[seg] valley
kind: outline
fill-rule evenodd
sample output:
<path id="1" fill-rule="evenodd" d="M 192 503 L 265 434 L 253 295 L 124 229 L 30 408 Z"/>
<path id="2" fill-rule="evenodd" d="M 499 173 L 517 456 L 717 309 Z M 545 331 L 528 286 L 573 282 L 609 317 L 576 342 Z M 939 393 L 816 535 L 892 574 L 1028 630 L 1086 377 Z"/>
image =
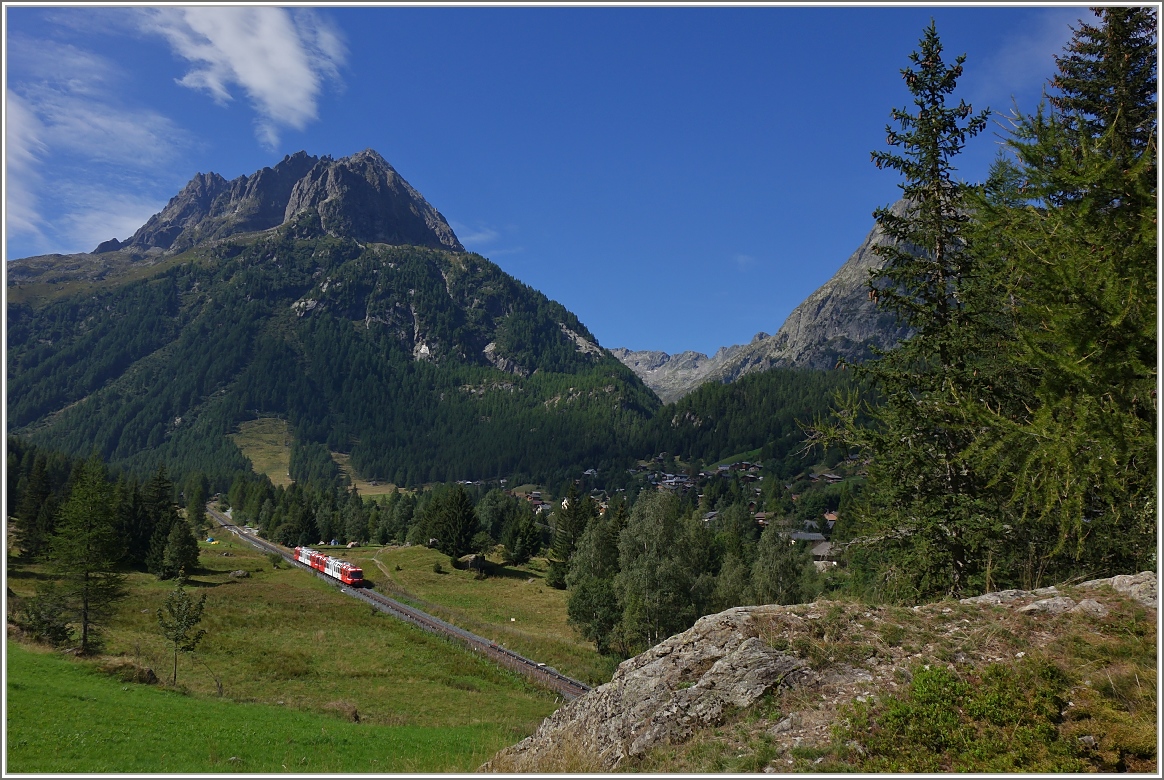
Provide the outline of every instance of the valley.
<path id="1" fill-rule="evenodd" d="M 776 332 L 707 354 L 607 349 L 574 312 L 464 245 L 447 219 L 372 148 L 339 159 L 298 152 L 246 176 L 200 173 L 125 239 L 105 239 L 91 252 L 18 258 L 7 269 L 8 772 L 280 772 L 1009 772 L 1156 771 L 1158 767 L 1158 400 L 1156 9 L 1102 8 L 1073 28 L 1035 114 L 1017 114 L 985 181 L 962 182 L 954 158 L 991 124 L 990 110 L 951 100 L 967 57 L 947 55 L 932 16 L 901 74 L 914 108 L 896 109 L 872 164 L 899 177 L 897 199 L 873 210 L 873 228 L 836 274 L 795 308 Z M 715 273 L 756 268 L 725 226 Z M 343 578 L 343 589 L 285 560 L 281 550 L 313 547 L 310 564 Z M 264 542 L 255 550 L 214 523 L 224 515 Z M 474 238 L 507 253 L 502 230 L 474 223 Z M 742 277 L 735 302 L 768 294 Z"/>

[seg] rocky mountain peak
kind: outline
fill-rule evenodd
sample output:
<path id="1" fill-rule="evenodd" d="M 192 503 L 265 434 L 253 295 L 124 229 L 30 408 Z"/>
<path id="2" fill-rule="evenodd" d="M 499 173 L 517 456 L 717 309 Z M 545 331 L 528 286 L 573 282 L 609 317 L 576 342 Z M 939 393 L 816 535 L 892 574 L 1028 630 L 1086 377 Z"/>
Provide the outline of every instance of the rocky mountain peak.
<path id="1" fill-rule="evenodd" d="M 288 155 L 275 165 L 229 181 L 216 173 L 198 173 L 165 207 L 123 243 L 114 239 L 102 243 L 94 252 L 161 250 L 169 254 L 183 251 L 203 242 L 231 235 L 274 228 L 308 211 L 317 212 L 322 231 L 367 242 L 407 244 L 459 251 L 465 250 L 441 214 L 404 180 L 380 154 L 369 148 L 346 158 L 316 157 L 301 151 Z"/>
<path id="2" fill-rule="evenodd" d="M 774 336 L 758 332 L 748 344 L 720 348 L 712 357 L 689 351 L 674 355 L 652 351 L 610 350 L 666 402 L 674 402 L 707 381 L 731 382 L 745 374 L 777 367 L 834 368 L 839 360 L 858 361 L 870 356 L 873 348 L 890 349 L 911 332 L 898 323 L 893 315 L 880 309 L 868 294 L 869 273 L 883 266 L 883 260 L 873 249 L 890 241 L 876 224 L 859 247 L 831 278 L 791 312 Z M 895 213 L 902 214 L 906 203 L 900 201 L 892 207 Z"/>
<path id="3" fill-rule="evenodd" d="M 318 213 L 322 229 L 329 233 L 347 236 L 362 241 L 399 245 L 408 244 L 455 251 L 465 250 L 442 215 L 408 184 L 384 158 L 372 149 L 368 149 L 340 160 L 321 159 L 295 184 L 286 203 L 283 217 L 285 222 L 308 210 Z"/>

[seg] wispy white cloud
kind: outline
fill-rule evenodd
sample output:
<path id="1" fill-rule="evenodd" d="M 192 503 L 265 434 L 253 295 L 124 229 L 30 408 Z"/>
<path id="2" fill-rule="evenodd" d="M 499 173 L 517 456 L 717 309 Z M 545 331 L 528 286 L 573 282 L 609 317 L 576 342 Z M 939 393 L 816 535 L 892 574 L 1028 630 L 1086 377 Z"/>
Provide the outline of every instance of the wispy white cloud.
<path id="1" fill-rule="evenodd" d="M 99 243 L 110 238 L 127 239 L 152 216 L 165 206 L 166 201 L 128 190 L 98 185 L 88 186 L 66 186 L 61 193 L 73 207 L 59 219 L 57 240 L 62 242 L 66 252 L 90 251 Z"/>
<path id="2" fill-rule="evenodd" d="M 736 254 L 733 259 L 739 271 L 744 272 L 750 271 L 756 264 L 757 260 L 752 255 L 742 254 Z"/>
<path id="3" fill-rule="evenodd" d="M 1040 17 L 1037 24 L 1019 28 L 1004 38 L 998 50 L 985 56 L 980 55 L 968 61 L 966 85 L 970 100 L 978 107 L 989 103 L 995 111 L 1007 113 L 1011 107 L 1011 97 L 1039 95 L 1044 84 L 1055 72 L 1054 56 L 1060 54 L 1071 37 L 1071 26 L 1091 13 L 1085 7 L 1039 9 Z"/>
<path id="4" fill-rule="evenodd" d="M 470 226 L 450 219 L 450 225 L 461 242 L 469 251 L 476 252 L 486 257 L 493 258 L 520 253 L 524 251 L 524 246 L 516 245 L 503 245 L 512 240 L 516 227 L 512 225 L 507 225 L 500 229 L 481 223 Z"/>
<path id="5" fill-rule="evenodd" d="M 307 9 L 295 11 L 270 6 L 169 8 L 147 10 L 141 16 L 143 30 L 164 36 L 175 53 L 193 65 L 177 83 L 207 93 L 217 102 L 223 105 L 233 100 L 232 89 L 241 88 L 257 113 L 256 135 L 266 148 L 275 149 L 281 128 L 302 129 L 318 116 L 318 101 L 325 81 L 339 82 L 339 69 L 346 61 L 347 51 L 340 32 L 326 20 Z"/>
<path id="6" fill-rule="evenodd" d="M 6 103 L 6 136 L 5 140 L 6 170 L 5 192 L 6 230 L 9 234 L 38 239 L 43 238 L 35 186 L 39 180 L 37 164 L 47 148 L 41 138 L 44 132 L 43 124 L 18 94 L 8 93 Z"/>
<path id="7" fill-rule="evenodd" d="M 73 45 L 42 39 L 15 38 L 9 41 L 9 80 L 6 149 L 7 160 L 6 209 L 9 245 L 14 239 L 35 251 L 86 251 L 111 234 L 110 229 L 120 230 L 123 238 L 136 228 L 165 202 L 147 195 L 157 184 L 157 169 L 177 159 L 190 141 L 189 135 L 163 115 L 151 109 L 125 103 L 121 95 L 126 74 L 107 59 Z M 75 182 L 84 179 L 102 182 L 100 189 L 76 187 Z"/>
<path id="8" fill-rule="evenodd" d="M 470 227 L 455 222 L 450 225 L 465 247 L 484 247 L 496 241 L 501 236 L 498 231 L 490 227 L 484 226 Z"/>

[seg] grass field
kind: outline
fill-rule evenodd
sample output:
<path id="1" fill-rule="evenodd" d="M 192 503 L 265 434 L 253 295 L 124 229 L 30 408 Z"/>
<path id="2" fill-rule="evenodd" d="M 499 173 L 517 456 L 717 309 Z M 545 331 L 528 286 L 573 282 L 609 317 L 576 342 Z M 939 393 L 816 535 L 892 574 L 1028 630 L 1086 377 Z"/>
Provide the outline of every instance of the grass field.
<path id="1" fill-rule="evenodd" d="M 293 436 L 286 420 L 272 417 L 264 417 L 240 423 L 238 433 L 230 435 L 231 439 L 252 463 L 255 473 L 266 474 L 274 485 L 290 486 L 292 480 L 289 474 L 290 449 Z M 333 459 L 363 496 L 389 495 L 395 487 L 390 483 L 375 483 L 359 478 L 351 467 L 350 456 L 340 453 L 331 453 Z"/>
<path id="2" fill-rule="evenodd" d="M 344 552 L 344 557 L 359 563 L 381 592 L 393 596 L 393 586 L 419 598 L 417 605 L 431 613 L 533 659 L 550 665 L 567 675 L 593 685 L 609 681 L 617 660 L 598 655 L 592 643 L 582 640 L 566 622 L 566 593 L 544 584 L 545 560 L 537 559 L 525 566 L 496 568 L 494 575 L 478 581 L 472 571 L 452 569 L 447 556 L 423 546 L 355 549 Z M 434 573 L 433 565 L 440 562 L 444 573 Z"/>
<path id="3" fill-rule="evenodd" d="M 357 723 L 285 707 L 204 698 L 139 684 L 127 684 L 97 671 L 93 666 L 49 653 L 32 651 L 12 642 L 8 643 L 8 704 L 6 773 L 205 773 L 209 772 L 316 773 L 444 772 L 472 770 L 498 750 L 517 736 L 503 724 L 486 722 L 436 726 L 388 726 Z"/>
<path id="4" fill-rule="evenodd" d="M 245 771 L 280 771 L 288 756 L 309 762 L 287 767 L 292 771 L 471 771 L 497 749 L 525 737 L 561 703 L 553 695 L 447 641 L 382 614 L 301 569 L 275 568 L 262 554 L 229 539 L 215 545 L 202 544 L 201 571 L 191 579 L 190 591 L 208 594 L 203 624 L 208 634 L 194 657 L 180 657 L 177 688 L 186 695 L 117 682 L 115 694 L 135 692 L 132 707 L 65 688 L 45 697 L 63 678 L 49 674 L 42 680 L 14 659 L 9 665 L 9 771 L 109 772 L 99 750 L 53 751 L 29 736 L 32 730 L 80 746 L 119 745 L 129 738 L 144 746 L 165 744 L 171 730 L 190 739 L 180 763 L 171 764 L 164 749 L 145 751 L 145 764 L 117 766 L 118 771 L 236 771 L 236 765 L 220 763 L 237 754 L 246 759 Z M 172 674 L 172 656 L 157 628 L 156 612 L 174 584 L 136 573 L 129 578 L 131 590 L 106 638 L 106 657 L 150 667 L 165 681 Z M 249 759 L 233 746 L 247 734 L 239 729 L 252 720 L 269 723 L 254 730 L 255 740 L 276 740 Z M 378 753 L 360 753 L 344 764 L 344 740 L 371 734 L 384 741 Z M 32 593 L 38 572 L 10 564 L 8 586 L 20 596 Z M 175 702 L 164 719 L 135 714 L 134 706 L 162 707 L 167 695 Z M 334 757 L 319 765 L 306 747 L 328 745 Z M 86 718 L 70 714 L 78 696 L 91 696 Z M 34 716 L 14 704 L 28 690 Z M 222 718 L 221 730 L 202 705 L 221 708 Z M 351 711 L 358 712 L 359 724 L 343 719 Z M 251 576 L 239 580 L 229 573 L 244 570 Z M 27 727 L 26 719 L 35 718 L 40 725 Z"/>
<path id="5" fill-rule="evenodd" d="M 266 474 L 273 484 L 286 486 L 292 483 L 289 473 L 290 446 L 292 438 L 287 421 L 272 417 L 265 417 L 240 423 L 239 432 L 229 436 L 235 444 L 252 463 L 255 473 Z"/>

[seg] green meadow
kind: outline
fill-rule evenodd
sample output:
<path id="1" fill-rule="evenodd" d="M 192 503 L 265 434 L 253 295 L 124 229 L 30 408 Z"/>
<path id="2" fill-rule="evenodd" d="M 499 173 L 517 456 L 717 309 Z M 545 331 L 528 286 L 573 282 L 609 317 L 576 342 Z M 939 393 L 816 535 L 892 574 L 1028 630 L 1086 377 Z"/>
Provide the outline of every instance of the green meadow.
<path id="1" fill-rule="evenodd" d="M 567 622 L 567 592 L 549 587 L 543 580 L 547 562 L 539 557 L 524 566 L 502 566 L 494 560 L 493 575 L 479 580 L 473 571 L 452 569 L 447 556 L 425 546 L 404 547 L 360 548 L 338 553 L 360 565 L 383 594 L 405 600 L 441 618 L 496 642 L 500 645 L 540 662 L 546 663 L 566 675 L 595 686 L 608 681 L 616 668 L 618 658 L 598 655 L 593 643 L 580 638 Z M 441 564 L 442 572 L 434 572 L 434 564 Z"/>
<path id="2" fill-rule="evenodd" d="M 93 773 L 292 772 L 297 773 L 470 771 L 520 735 L 503 723 L 484 721 L 438 726 L 389 726 L 350 722 L 322 714 L 285 707 L 196 696 L 154 686 L 124 683 L 98 671 L 96 666 L 8 642 L 7 772 L 16 773 Z"/>
<path id="3" fill-rule="evenodd" d="M 194 655 L 179 657 L 176 686 L 170 683 L 174 660 L 159 631 L 155 613 L 174 585 L 141 573 L 129 576 L 130 593 L 107 631 L 103 656 L 82 661 L 10 641 L 8 661 L 8 772 L 282 772 L 418 772 L 471 771 L 497 750 L 526 736 L 561 703 L 552 694 L 448 641 L 386 616 L 300 568 L 275 567 L 261 553 L 230 539 L 201 546 L 201 571 L 191 578 L 189 591 L 208 594 L 202 626 L 208 633 Z M 127 682 L 101 670 L 115 665 L 152 668 L 162 683 L 153 686 Z M 9 587 L 18 595 L 30 595 L 41 572 L 9 563 Z M 231 571 L 247 571 L 250 577 L 232 577 Z"/>

